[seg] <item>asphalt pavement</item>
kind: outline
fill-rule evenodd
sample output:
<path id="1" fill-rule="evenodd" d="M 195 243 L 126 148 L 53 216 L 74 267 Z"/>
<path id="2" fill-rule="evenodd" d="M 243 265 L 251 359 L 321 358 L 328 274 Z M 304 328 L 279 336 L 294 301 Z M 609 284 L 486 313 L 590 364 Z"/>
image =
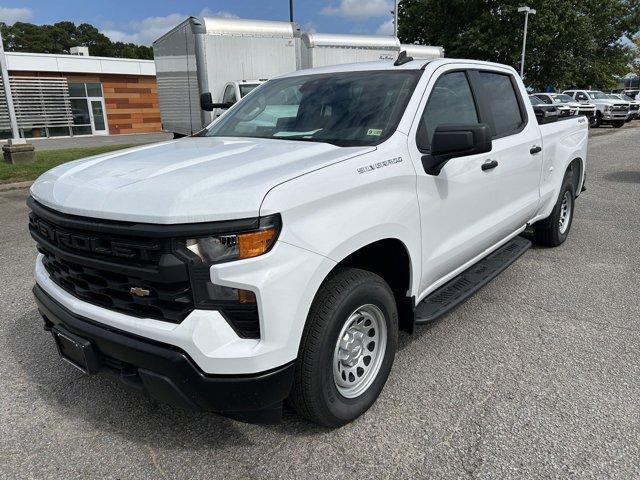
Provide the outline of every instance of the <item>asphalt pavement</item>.
<path id="1" fill-rule="evenodd" d="M 156 403 L 104 376 L 85 377 L 59 359 L 50 335 L 45 332 L 30 293 L 36 248 L 26 232 L 26 191 L 0 192 L 0 479 L 37 478 L 84 479 L 167 478 L 230 479 L 243 478 L 395 478 L 601 478 L 640 479 L 640 154 L 640 121 L 636 126 L 596 131 L 589 146 L 587 191 L 579 197 L 571 233 L 566 243 L 557 249 L 532 248 L 504 273 L 460 307 L 431 326 L 419 327 L 413 336 L 403 334 L 393 370 L 379 401 L 360 420 L 334 431 L 315 427 L 287 410 L 283 423 L 273 426 L 249 425 L 210 414 L 182 411 Z"/>

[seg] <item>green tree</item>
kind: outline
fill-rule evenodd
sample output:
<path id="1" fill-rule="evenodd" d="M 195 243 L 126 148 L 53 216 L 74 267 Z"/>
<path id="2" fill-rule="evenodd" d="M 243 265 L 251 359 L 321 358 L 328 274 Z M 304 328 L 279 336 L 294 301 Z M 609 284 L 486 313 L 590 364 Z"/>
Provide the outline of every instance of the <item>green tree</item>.
<path id="1" fill-rule="evenodd" d="M 399 37 L 403 43 L 418 43 L 444 46 L 447 57 L 467 58 L 493 61 L 510 65 L 519 70 L 523 30 L 524 14 L 517 11 L 518 7 L 525 4 L 537 10 L 537 14 L 529 17 L 529 23 L 525 69 L 525 83 L 539 90 L 550 84 L 560 88 L 579 87 L 607 88 L 617 84 L 616 78 L 627 73 L 633 56 L 632 49 L 619 40 L 625 36 L 631 38 L 640 28 L 640 0 L 526 0 L 495 1 L 491 0 L 402 0 L 399 9 Z"/>
<path id="2" fill-rule="evenodd" d="M 64 21 L 49 25 L 37 25 L 21 22 L 17 22 L 10 26 L 0 22 L 0 30 L 3 36 L 5 49 L 9 51 L 59 54 L 64 53 L 69 53 L 71 47 L 78 46 L 85 46 L 89 47 L 91 55 L 124 58 L 153 59 L 153 52 L 151 47 L 138 45 L 131 43 L 113 42 L 92 25 L 85 23 L 76 26 L 73 22 Z"/>

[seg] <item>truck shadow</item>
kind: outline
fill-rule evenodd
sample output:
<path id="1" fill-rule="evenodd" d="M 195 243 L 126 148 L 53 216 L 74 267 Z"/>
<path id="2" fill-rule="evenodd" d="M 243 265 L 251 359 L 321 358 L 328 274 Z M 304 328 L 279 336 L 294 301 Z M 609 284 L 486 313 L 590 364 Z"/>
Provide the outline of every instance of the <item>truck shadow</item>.
<path id="1" fill-rule="evenodd" d="M 35 390 L 35 396 L 47 405 L 46 409 L 57 415 L 80 419 L 92 428 L 109 436 L 121 436 L 152 448 L 160 448 L 184 450 L 212 450 L 251 446 L 260 435 L 255 429 L 268 429 L 290 435 L 309 435 L 323 430 L 297 417 L 294 412 L 285 407 L 282 424 L 269 426 L 245 424 L 213 413 L 184 410 L 162 404 L 106 375 L 87 376 L 77 371 L 59 358 L 50 334 L 43 329 L 41 317 L 35 308 L 9 325 L 5 331 L 5 361 L 13 366 L 17 382 Z"/>

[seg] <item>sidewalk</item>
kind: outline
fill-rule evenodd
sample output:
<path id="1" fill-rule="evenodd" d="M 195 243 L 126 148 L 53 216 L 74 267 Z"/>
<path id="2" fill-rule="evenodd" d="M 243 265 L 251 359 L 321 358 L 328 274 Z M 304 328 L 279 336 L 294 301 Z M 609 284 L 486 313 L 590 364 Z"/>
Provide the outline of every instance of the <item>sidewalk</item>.
<path id="1" fill-rule="evenodd" d="M 94 136 L 68 137 L 61 137 L 34 139 L 27 139 L 28 142 L 34 145 L 36 150 L 52 150 L 87 147 L 124 144 L 144 144 L 164 141 L 172 139 L 173 135 L 169 133 L 163 132 L 159 133 L 133 134 Z M 0 144 L 7 143 L 4 139 Z"/>

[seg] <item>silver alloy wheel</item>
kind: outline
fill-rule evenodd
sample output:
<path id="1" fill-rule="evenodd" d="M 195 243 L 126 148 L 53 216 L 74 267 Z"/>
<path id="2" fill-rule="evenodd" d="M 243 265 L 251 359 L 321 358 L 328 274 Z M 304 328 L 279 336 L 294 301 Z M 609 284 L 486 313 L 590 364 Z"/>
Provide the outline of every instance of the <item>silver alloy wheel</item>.
<path id="1" fill-rule="evenodd" d="M 339 393 L 347 398 L 355 398 L 364 393 L 374 381 L 381 367 L 385 355 L 387 336 L 387 327 L 384 315 L 380 308 L 371 304 L 366 304 L 355 310 L 347 319 L 342 328 L 338 337 L 333 356 L 333 375 L 335 384 Z"/>
<path id="2" fill-rule="evenodd" d="M 563 234 L 566 232 L 569 226 L 572 212 L 572 203 L 571 192 L 567 190 L 564 195 L 562 203 L 560 208 L 559 229 L 560 233 Z"/>

